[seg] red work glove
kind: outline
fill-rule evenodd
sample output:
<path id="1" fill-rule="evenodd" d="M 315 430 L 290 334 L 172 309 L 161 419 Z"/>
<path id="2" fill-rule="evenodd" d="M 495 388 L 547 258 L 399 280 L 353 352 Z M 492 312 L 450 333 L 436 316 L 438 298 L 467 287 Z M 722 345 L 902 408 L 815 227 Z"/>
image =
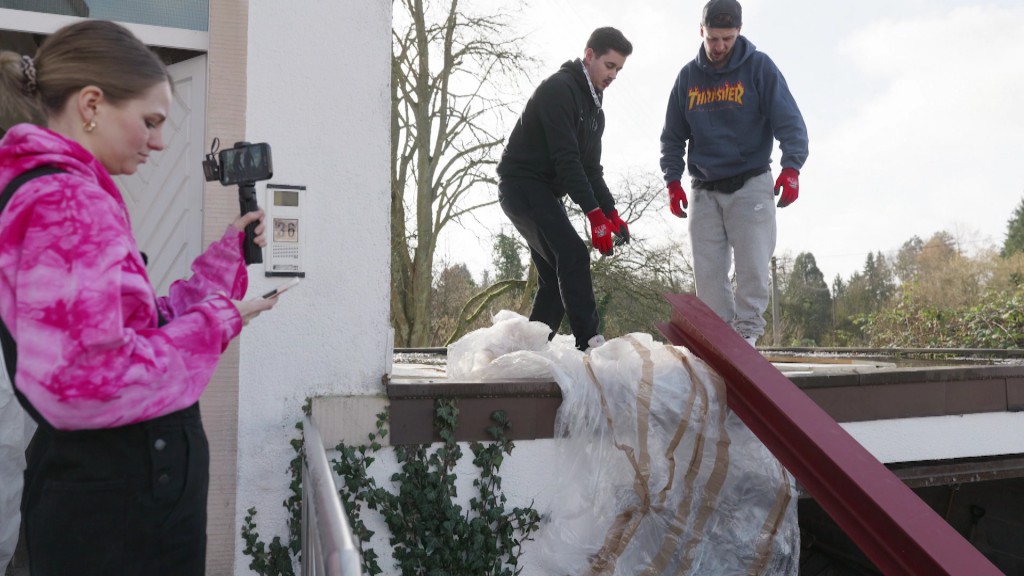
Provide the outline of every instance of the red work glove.
<path id="1" fill-rule="evenodd" d="M 797 170 L 790 167 L 783 168 L 775 184 L 775 195 L 779 196 L 781 191 L 781 196 L 777 205 L 780 209 L 786 207 L 796 201 L 799 195 L 799 183 L 798 179 L 799 173 Z"/>
<path id="2" fill-rule="evenodd" d="M 612 232 L 613 226 L 600 208 L 596 208 L 586 214 L 590 222 L 591 228 L 592 245 L 603 255 L 611 255 L 613 246 L 612 239 Z"/>
<path id="3" fill-rule="evenodd" d="M 686 218 L 688 214 L 683 210 L 688 207 L 688 203 L 686 195 L 679 181 L 675 180 L 668 183 L 669 201 L 669 208 L 674 215 L 680 218 Z"/>
<path id="4" fill-rule="evenodd" d="M 612 226 L 611 230 L 616 237 L 614 244 L 616 246 L 620 246 L 629 242 L 630 240 L 630 234 L 628 228 L 627 223 L 621 219 L 616 209 L 614 209 L 606 215 Z"/>

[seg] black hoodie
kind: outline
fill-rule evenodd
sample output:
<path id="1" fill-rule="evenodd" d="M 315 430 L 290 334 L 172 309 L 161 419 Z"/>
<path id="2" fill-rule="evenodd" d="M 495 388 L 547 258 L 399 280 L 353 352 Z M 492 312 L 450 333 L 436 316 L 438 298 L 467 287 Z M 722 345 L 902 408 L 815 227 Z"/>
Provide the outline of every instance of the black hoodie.
<path id="1" fill-rule="evenodd" d="M 606 213 L 614 209 L 614 200 L 604 180 L 601 162 L 601 139 L 605 124 L 604 114 L 593 99 L 580 59 L 563 63 L 560 70 L 541 83 L 532 95 L 512 132 L 497 168 L 498 175 L 503 179 L 524 179 L 537 180 L 550 184 L 557 197 L 568 195 L 585 213 L 599 207 Z"/>

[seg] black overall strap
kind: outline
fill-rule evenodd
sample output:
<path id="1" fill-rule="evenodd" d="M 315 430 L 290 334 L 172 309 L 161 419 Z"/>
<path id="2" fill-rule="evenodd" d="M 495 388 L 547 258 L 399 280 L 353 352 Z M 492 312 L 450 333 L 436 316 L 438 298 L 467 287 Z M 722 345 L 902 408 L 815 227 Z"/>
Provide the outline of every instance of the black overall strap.
<path id="1" fill-rule="evenodd" d="M 64 172 L 65 171 L 52 166 L 42 166 L 21 174 L 10 182 L 0 195 L 0 214 L 4 210 L 16 191 L 27 182 L 38 177 Z M 13 388 L 17 359 L 17 351 L 16 344 L 5 324 L 0 319 L 0 339 L 2 343 L 4 362 Z"/>

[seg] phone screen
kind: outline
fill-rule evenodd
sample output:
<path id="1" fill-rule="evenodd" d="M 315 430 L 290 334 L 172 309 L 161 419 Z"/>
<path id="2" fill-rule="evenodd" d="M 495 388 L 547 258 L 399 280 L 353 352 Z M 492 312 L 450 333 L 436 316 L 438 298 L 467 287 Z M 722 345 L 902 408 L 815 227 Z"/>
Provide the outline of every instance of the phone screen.
<path id="1" fill-rule="evenodd" d="M 221 184 L 225 186 L 248 182 L 267 180 L 273 176 L 270 146 L 266 143 L 256 143 L 240 147 L 221 150 L 219 154 L 221 169 Z"/>

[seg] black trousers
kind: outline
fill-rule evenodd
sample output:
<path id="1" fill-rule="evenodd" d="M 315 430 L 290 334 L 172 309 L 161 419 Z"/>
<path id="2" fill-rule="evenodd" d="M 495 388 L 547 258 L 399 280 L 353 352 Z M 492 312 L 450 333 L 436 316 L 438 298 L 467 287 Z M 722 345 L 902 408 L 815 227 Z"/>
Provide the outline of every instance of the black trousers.
<path id="1" fill-rule="evenodd" d="M 33 413 L 40 425 L 30 447 L 22 507 L 31 576 L 83 575 L 163 575 L 202 576 L 205 572 L 209 448 L 197 405 L 150 421 L 117 428 L 81 431 L 58 431 Z"/>
<path id="2" fill-rule="evenodd" d="M 550 185 L 539 181 L 520 179 L 504 179 L 499 183 L 500 201 L 502 209 L 530 247 L 532 259 L 538 270 L 538 287 L 529 320 L 545 322 L 556 334 L 564 316 L 568 315 L 569 323 L 579 349 L 587 349 L 589 339 L 598 334 L 599 323 L 591 275 L 589 250 L 569 221 L 562 199 L 556 197 Z"/>

